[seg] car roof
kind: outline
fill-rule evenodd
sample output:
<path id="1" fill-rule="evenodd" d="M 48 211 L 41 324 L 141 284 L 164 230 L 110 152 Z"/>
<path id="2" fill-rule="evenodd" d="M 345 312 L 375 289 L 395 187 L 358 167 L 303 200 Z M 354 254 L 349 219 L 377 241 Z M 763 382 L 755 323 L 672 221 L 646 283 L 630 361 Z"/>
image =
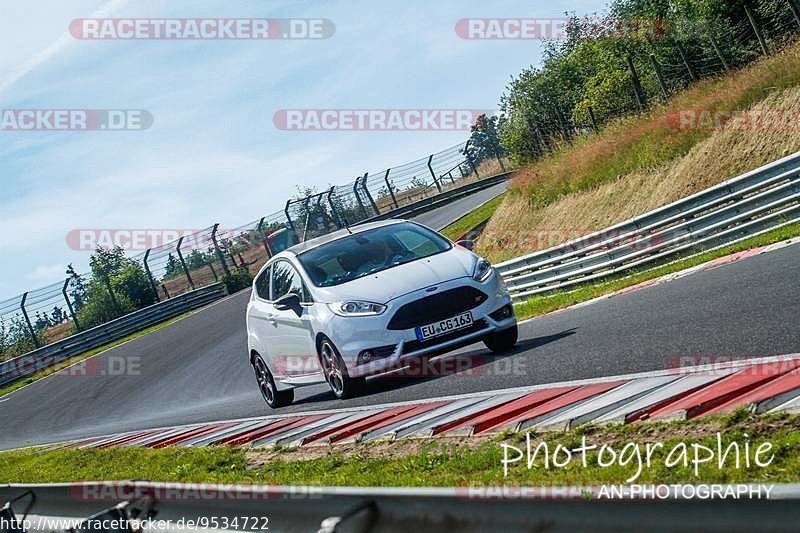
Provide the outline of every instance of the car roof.
<path id="1" fill-rule="evenodd" d="M 354 235 L 373 229 L 407 221 L 400 219 L 389 219 L 389 220 L 366 223 L 355 226 L 352 226 L 348 229 L 341 229 L 313 239 L 292 246 L 283 251 L 298 255 L 325 244 L 335 241 L 353 234 Z"/>

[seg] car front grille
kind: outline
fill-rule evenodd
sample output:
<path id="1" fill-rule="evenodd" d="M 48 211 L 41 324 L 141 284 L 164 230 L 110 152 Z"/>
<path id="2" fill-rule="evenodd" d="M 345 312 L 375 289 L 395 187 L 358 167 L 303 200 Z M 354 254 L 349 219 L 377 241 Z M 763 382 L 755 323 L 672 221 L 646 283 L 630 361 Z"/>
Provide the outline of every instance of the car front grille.
<path id="1" fill-rule="evenodd" d="M 403 353 L 406 354 L 450 341 L 470 334 L 479 331 L 487 326 L 485 320 L 481 319 L 476 321 L 468 327 L 439 336 L 422 341 L 418 340 L 413 340 L 405 342 L 403 348 Z"/>
<path id="2" fill-rule="evenodd" d="M 398 309 L 388 324 L 388 330 L 405 330 L 425 325 L 452 317 L 458 314 L 472 309 L 483 303 L 488 297 L 485 293 L 473 287 L 463 286 L 422 298 L 404 305 Z"/>

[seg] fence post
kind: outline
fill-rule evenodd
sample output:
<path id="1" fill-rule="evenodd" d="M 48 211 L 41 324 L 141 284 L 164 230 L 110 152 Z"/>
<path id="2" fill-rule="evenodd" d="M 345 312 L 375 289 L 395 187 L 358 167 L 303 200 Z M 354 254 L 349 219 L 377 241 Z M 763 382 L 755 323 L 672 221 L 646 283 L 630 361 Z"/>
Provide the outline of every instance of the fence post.
<path id="1" fill-rule="evenodd" d="M 224 271 L 225 275 L 229 276 L 230 274 L 224 255 L 220 249 L 217 241 L 216 234 L 218 229 L 219 223 L 216 223 L 213 227 L 211 234 L 212 242 L 217 256 L 219 260 Z M 287 205 L 288 208 L 288 202 Z"/>
<path id="2" fill-rule="evenodd" d="M 800 8 L 797 3 L 796 0 L 787 0 L 791 11 L 798 25 L 799 27 L 800 25 Z"/>
<path id="3" fill-rule="evenodd" d="M 468 163 L 470 167 L 475 174 L 477 178 L 480 178 L 479 174 L 470 154 L 469 150 L 469 146 L 471 142 L 470 138 L 466 143 L 463 152 Z"/>
<path id="4" fill-rule="evenodd" d="M 427 164 L 430 173 L 434 181 L 438 191 L 440 193 L 442 192 L 442 188 L 440 183 L 437 178 L 433 170 L 431 163 L 434 156 L 432 153 L 429 157 Z"/>
<path id="5" fill-rule="evenodd" d="M 292 201 L 290 198 L 286 203 L 285 206 L 284 211 L 288 224 L 289 227 L 292 231 L 296 233 L 296 229 L 290 215 L 288 210 L 290 205 Z"/>
<path id="6" fill-rule="evenodd" d="M 362 187 L 367 196 L 368 199 L 375 212 L 376 216 L 381 214 L 379 209 L 367 186 L 368 172 L 366 172 L 362 179 Z"/>
<path id="7" fill-rule="evenodd" d="M 159 297 L 155 282 L 148 264 L 148 260 L 151 250 L 152 249 L 147 249 L 143 261 L 144 267 L 150 283 L 150 285 L 155 297 L 155 300 L 160 302 L 161 301 Z"/>
<path id="8" fill-rule="evenodd" d="M 722 64 L 725 71 L 729 73 L 730 67 L 722 52 L 713 36 L 709 32 L 709 39 L 716 54 L 720 60 Z"/>
<path id="9" fill-rule="evenodd" d="M 551 105 L 551 113 L 556 119 L 564 141 L 570 144 L 572 143 L 573 133 L 558 105 Z M 635 76 L 635 78 L 638 83 L 638 76 Z"/>
<path id="10" fill-rule="evenodd" d="M 123 313 L 121 308 L 114 292 L 111 285 L 110 280 L 107 273 L 102 273 L 102 280 L 108 292 L 113 305 L 118 313 Z"/>
<path id="11" fill-rule="evenodd" d="M 210 269 L 214 277 L 215 281 L 218 281 L 219 279 L 215 269 L 214 268 L 212 263 L 208 263 L 207 265 Z"/>
<path id="12" fill-rule="evenodd" d="M 80 325 L 78 321 L 76 313 L 70 300 L 67 293 L 67 289 L 69 282 L 71 278 L 66 278 L 64 283 L 62 287 L 62 294 L 65 300 L 70 315 L 77 330 L 81 329 Z"/>
<path id="13" fill-rule="evenodd" d="M 327 194 L 327 198 L 331 209 L 332 219 L 339 229 L 343 228 L 343 225 L 332 199 L 335 191 L 335 186 L 332 186 Z"/>
<path id="14" fill-rule="evenodd" d="M 311 196 L 310 195 L 305 198 L 303 203 L 303 207 L 306 212 L 301 242 L 305 242 L 307 239 L 307 234 L 308 226 L 310 219 L 310 213 L 309 204 Z M 235 260 L 234 263 L 235 266 Z"/>
<path id="15" fill-rule="evenodd" d="M 640 83 L 639 77 L 634 64 L 632 58 L 629 53 L 626 57 L 627 64 L 631 74 L 633 83 L 634 91 L 638 106 L 640 111 L 644 110 L 646 102 L 642 87 Z"/>
<path id="16" fill-rule="evenodd" d="M 498 162 L 502 172 L 506 171 L 502 158 L 501 151 L 499 145 L 496 140 L 494 138 L 492 144 L 495 152 L 496 158 Z M 452 176 L 451 179 L 452 181 Z"/>
<path id="17" fill-rule="evenodd" d="M 25 292 L 22 297 L 20 305 L 21 310 L 26 323 L 30 335 L 37 349 L 41 347 L 40 342 L 33 327 L 27 312 L 25 308 L 25 303 L 29 292 Z"/>
<path id="18" fill-rule="evenodd" d="M 594 112 L 592 107 L 590 106 L 589 105 L 588 110 L 589 115 L 592 125 L 593 129 L 596 134 L 599 133 L 599 130 Z"/>
<path id="19" fill-rule="evenodd" d="M 360 180 L 359 176 L 355 181 L 353 187 L 353 192 L 360 208 L 362 212 L 364 219 L 369 218 L 368 214 L 358 192 L 358 187 Z"/>
<path id="20" fill-rule="evenodd" d="M 690 63 L 687 55 L 683 47 L 680 42 L 676 39 L 674 42 L 683 62 L 692 81 L 697 81 L 698 77 L 696 73 Z"/>
<path id="21" fill-rule="evenodd" d="M 267 254 L 267 259 L 272 258 L 272 253 L 269 245 L 267 236 L 263 228 L 263 224 L 266 217 L 262 217 L 259 221 L 257 228 L 257 230 L 260 234 L 262 236 L 262 240 L 264 248 Z"/>
<path id="22" fill-rule="evenodd" d="M 181 250 L 181 246 L 185 236 L 181 236 L 177 244 L 176 249 L 180 262 L 183 268 L 189 284 L 194 291 L 195 286 L 191 277 L 183 256 Z"/>
<path id="23" fill-rule="evenodd" d="M 765 40 L 760 30 L 757 25 L 752 13 L 746 2 L 744 2 L 743 5 L 746 15 L 753 29 L 758 41 L 764 55 L 769 55 L 769 51 Z"/>
<path id="24" fill-rule="evenodd" d="M 667 101 L 668 97 L 667 88 L 659 65 L 654 54 L 650 54 L 649 57 L 651 64 L 656 75 L 660 90 L 662 99 L 663 101 Z"/>
<path id="25" fill-rule="evenodd" d="M 387 188 L 392 199 L 395 209 L 400 208 L 396 198 L 394 193 L 393 188 L 388 178 L 390 173 L 391 169 L 387 169 L 385 173 L 384 180 L 387 186 Z"/>

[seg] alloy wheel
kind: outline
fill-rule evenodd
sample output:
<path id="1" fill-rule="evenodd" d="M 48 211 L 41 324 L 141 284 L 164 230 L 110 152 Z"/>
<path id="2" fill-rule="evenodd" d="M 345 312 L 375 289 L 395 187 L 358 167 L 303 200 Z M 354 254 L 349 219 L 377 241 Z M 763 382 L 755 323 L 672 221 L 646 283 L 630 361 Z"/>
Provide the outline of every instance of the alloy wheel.
<path id="1" fill-rule="evenodd" d="M 266 366 L 266 365 L 261 357 L 256 357 L 254 364 L 254 368 L 259 388 L 266 402 L 271 406 L 275 401 L 274 392 L 269 371 Z"/>
<path id="2" fill-rule="evenodd" d="M 344 390 L 344 382 L 343 373 L 340 364 L 340 360 L 333 347 L 328 341 L 323 341 L 320 349 L 326 377 L 333 391 L 337 396 L 342 394 Z"/>

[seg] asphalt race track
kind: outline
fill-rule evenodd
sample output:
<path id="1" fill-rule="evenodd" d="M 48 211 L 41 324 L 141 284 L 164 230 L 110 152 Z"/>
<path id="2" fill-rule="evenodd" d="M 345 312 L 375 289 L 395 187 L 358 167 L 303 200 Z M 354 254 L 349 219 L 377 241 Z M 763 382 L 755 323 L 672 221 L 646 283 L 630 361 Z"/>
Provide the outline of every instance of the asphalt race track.
<path id="1" fill-rule="evenodd" d="M 280 411 L 301 411 L 402 401 L 560 381 L 663 369 L 677 356 L 760 356 L 800 352 L 800 333 L 797 328 L 800 311 L 800 246 L 794 245 L 665 283 L 522 323 L 520 343 L 513 353 L 494 357 L 479 344 L 460 350 L 470 357 L 472 371 L 465 374 L 427 377 L 384 376 L 370 379 L 366 395 L 347 401 L 336 401 L 325 385 L 296 390 L 296 403 Z M 270 414 L 260 396 L 247 361 L 243 311 L 250 292 L 246 290 L 146 336 L 108 350 L 71 375 L 52 375 L 0 399 L 0 449 L 144 428 Z"/>
<path id="2" fill-rule="evenodd" d="M 472 211 L 484 203 L 494 198 L 505 191 L 508 185 L 508 181 L 504 181 L 500 183 L 488 188 L 454 201 L 443 207 L 419 215 L 412 219 L 431 228 L 439 230 L 445 228 L 456 220 L 461 216 Z"/>

